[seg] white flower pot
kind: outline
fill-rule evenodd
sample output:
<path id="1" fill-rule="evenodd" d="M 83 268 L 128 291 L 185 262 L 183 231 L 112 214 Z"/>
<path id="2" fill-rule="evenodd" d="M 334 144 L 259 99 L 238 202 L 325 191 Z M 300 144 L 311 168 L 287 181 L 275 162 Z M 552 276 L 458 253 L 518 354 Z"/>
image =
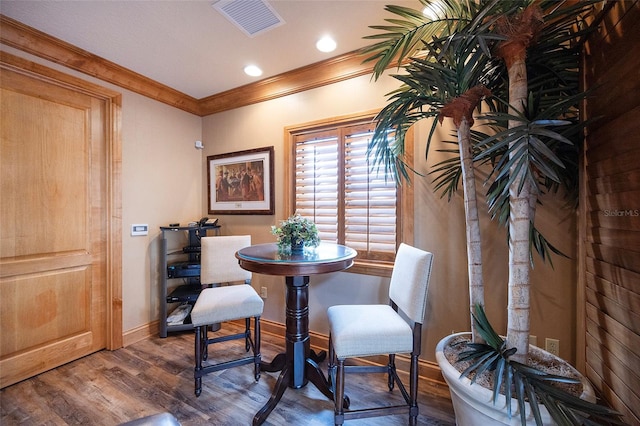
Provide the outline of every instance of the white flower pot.
<path id="1" fill-rule="evenodd" d="M 504 395 L 500 396 L 494 405 L 492 391 L 478 384 L 472 384 L 468 378 L 464 377 L 460 378 L 460 372 L 450 364 L 444 354 L 444 349 L 452 338 L 462 335 L 470 337 L 470 333 L 463 332 L 447 336 L 440 341 L 436 348 L 436 358 L 443 375 L 449 387 L 457 424 L 459 426 L 521 425 L 521 421 L 516 399 L 512 399 L 512 418 L 508 417 Z M 595 393 L 588 381 L 581 375 L 583 386 L 583 392 L 581 398 L 595 403 Z M 540 404 L 541 417 L 545 425 L 555 425 L 544 405 Z M 527 424 L 535 425 L 535 421 L 528 404 L 526 404 Z"/>

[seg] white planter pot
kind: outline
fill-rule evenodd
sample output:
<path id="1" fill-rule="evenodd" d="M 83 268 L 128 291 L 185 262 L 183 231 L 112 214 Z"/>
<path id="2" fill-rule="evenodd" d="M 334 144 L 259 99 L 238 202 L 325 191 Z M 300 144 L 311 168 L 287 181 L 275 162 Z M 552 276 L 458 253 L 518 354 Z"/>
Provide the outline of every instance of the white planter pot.
<path id="1" fill-rule="evenodd" d="M 508 418 L 504 396 L 500 396 L 494 405 L 492 400 L 493 396 L 492 391 L 478 384 L 474 384 L 466 377 L 460 378 L 460 372 L 450 364 L 444 354 L 444 349 L 452 338 L 462 335 L 470 337 L 470 333 L 457 333 L 443 338 L 436 347 L 436 358 L 443 375 L 449 387 L 457 424 L 459 426 L 521 425 L 520 414 L 517 408 L 517 400 L 512 399 L 512 418 Z M 583 384 L 583 392 L 581 398 L 595 403 L 595 392 L 587 380 L 581 376 Z M 555 425 L 544 405 L 540 404 L 541 417 L 545 425 Z M 526 404 L 527 424 L 535 425 L 535 421 L 528 404 Z"/>

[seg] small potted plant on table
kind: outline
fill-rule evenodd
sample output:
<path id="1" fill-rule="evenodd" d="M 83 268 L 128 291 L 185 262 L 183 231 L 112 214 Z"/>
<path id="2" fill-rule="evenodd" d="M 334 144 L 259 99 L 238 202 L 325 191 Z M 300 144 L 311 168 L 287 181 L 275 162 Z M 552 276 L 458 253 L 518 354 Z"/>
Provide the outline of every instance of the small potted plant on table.
<path id="1" fill-rule="evenodd" d="M 301 216 L 297 211 L 296 213 L 280 223 L 280 227 L 272 226 L 271 233 L 277 237 L 277 243 L 280 250 L 285 252 L 300 253 L 304 250 L 304 247 L 316 247 L 320 244 L 320 240 L 317 228 L 314 222 L 309 219 Z"/>

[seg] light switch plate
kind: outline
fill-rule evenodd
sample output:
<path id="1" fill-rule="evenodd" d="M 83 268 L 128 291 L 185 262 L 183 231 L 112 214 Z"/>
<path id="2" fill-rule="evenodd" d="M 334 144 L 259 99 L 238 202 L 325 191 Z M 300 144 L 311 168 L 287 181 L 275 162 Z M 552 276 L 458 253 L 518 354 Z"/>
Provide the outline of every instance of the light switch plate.
<path id="1" fill-rule="evenodd" d="M 148 224 L 132 224 L 131 227 L 131 236 L 139 236 L 148 235 Z"/>

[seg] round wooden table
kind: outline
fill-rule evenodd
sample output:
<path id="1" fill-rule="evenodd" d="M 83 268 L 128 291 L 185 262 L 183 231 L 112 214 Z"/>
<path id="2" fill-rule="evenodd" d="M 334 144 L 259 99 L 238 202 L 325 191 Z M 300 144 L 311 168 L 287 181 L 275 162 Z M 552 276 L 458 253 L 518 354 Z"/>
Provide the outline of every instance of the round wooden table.
<path id="1" fill-rule="evenodd" d="M 301 254 L 292 254 L 279 251 L 276 243 L 253 245 L 240 250 L 235 254 L 240 266 L 249 271 L 262 274 L 284 276 L 286 287 L 286 345 L 285 352 L 277 355 L 270 363 L 262 362 L 261 367 L 264 371 L 271 372 L 282 371 L 269 400 L 261 410 L 254 416 L 253 425 L 261 425 L 278 403 L 287 387 L 299 389 L 310 381 L 327 397 L 333 401 L 333 393 L 324 375 L 317 364 L 323 360 L 326 353 L 315 354 L 310 348 L 308 306 L 309 275 L 341 271 L 351 266 L 358 252 L 346 246 L 322 242 L 318 248 L 307 248 Z"/>

